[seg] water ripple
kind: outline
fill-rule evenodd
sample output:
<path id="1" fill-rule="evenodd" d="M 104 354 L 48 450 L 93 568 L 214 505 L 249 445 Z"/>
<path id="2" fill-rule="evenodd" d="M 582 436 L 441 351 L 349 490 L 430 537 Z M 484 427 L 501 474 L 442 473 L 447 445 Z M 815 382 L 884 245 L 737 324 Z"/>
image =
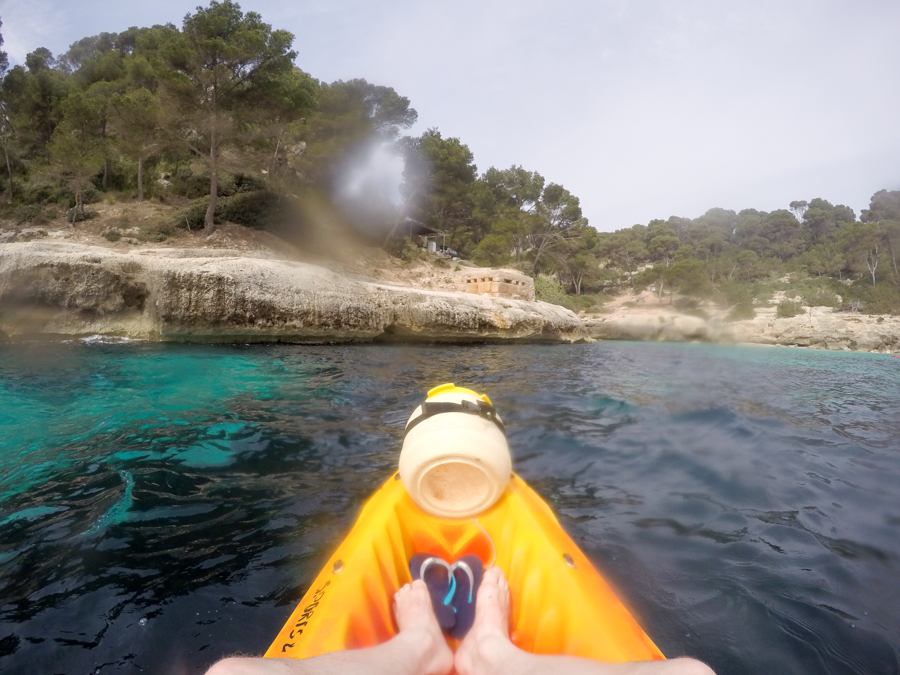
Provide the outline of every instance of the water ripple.
<path id="1" fill-rule="evenodd" d="M 516 469 L 547 499 L 570 534 L 603 571 L 666 654 L 703 657 L 720 673 L 897 673 L 900 638 L 900 540 L 895 536 L 900 519 L 900 368 L 878 355 L 686 345 L 611 343 L 557 347 L 518 346 L 216 347 L 78 342 L 60 345 L 0 345 L 0 671 L 92 672 L 103 668 L 157 672 L 199 671 L 223 654 L 264 650 L 371 492 L 395 469 L 405 419 L 429 387 L 448 380 L 488 392 L 507 423 Z"/>

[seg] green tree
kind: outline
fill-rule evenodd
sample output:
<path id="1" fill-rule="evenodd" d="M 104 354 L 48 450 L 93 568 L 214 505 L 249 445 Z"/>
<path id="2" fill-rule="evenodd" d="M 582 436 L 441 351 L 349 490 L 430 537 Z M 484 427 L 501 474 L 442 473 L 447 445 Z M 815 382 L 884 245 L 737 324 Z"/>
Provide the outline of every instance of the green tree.
<path id="1" fill-rule="evenodd" d="M 242 146 L 248 142 L 248 129 L 259 128 L 267 113 L 255 105 L 286 75 L 290 74 L 295 53 L 290 49 L 294 38 L 288 31 L 274 30 L 255 12 L 243 13 L 236 2 L 211 0 L 210 6 L 184 18 L 182 33 L 174 35 L 162 49 L 168 70 L 163 81 L 170 105 L 169 112 L 178 134 L 176 138 L 206 162 L 210 175 L 210 198 L 204 221 L 206 231 L 213 232 L 222 150 L 228 146 Z"/>
<path id="2" fill-rule="evenodd" d="M 879 263 L 879 251 L 882 238 L 882 234 L 876 224 L 861 224 L 856 235 L 855 254 L 862 257 L 871 276 L 873 287 L 876 285 L 876 278 L 875 274 Z"/>
<path id="3" fill-rule="evenodd" d="M 8 57 L 6 51 L 0 50 L 0 141 L 3 145 L 5 159 L 5 163 L 8 179 L 8 203 L 12 204 L 13 196 L 13 184 L 11 164 L 9 154 L 9 145 L 11 134 L 10 122 L 7 107 L 3 93 L 2 83 L 8 68 Z M 4 43 L 2 35 L 0 33 L 0 48 Z M 0 27 L 2 27 L 2 21 L 0 21 Z"/>
<path id="4" fill-rule="evenodd" d="M 499 170 L 491 166 L 475 185 L 476 204 L 475 217 L 490 223 L 489 229 L 494 233 L 503 236 L 509 243 L 511 253 L 519 264 L 529 244 L 529 236 L 536 216 L 537 206 L 544 189 L 544 178 L 536 172 L 527 171 L 520 166 L 515 165 L 505 170 Z"/>
<path id="5" fill-rule="evenodd" d="M 598 241 L 597 250 L 598 256 L 608 259 L 610 264 L 628 273 L 630 286 L 635 287 L 635 273 L 638 265 L 650 258 L 644 242 L 647 227 L 640 225 L 636 225 L 631 228 L 621 230 L 601 236 Z"/>
<path id="6" fill-rule="evenodd" d="M 0 49 L 0 78 L 4 77 L 9 64 L 8 60 L 8 56 L 6 52 Z M 0 48 L 5 44 L 1 33 L 0 35 Z M 0 20 L 0 28 L 2 28 L 2 20 Z"/>
<path id="7" fill-rule="evenodd" d="M 599 261 L 591 251 L 583 249 L 573 254 L 559 257 L 558 273 L 565 279 L 572 289 L 574 295 L 581 295 L 585 284 L 595 279 L 599 272 Z"/>
<path id="8" fill-rule="evenodd" d="M 315 185 L 328 188 L 342 168 L 347 157 L 362 144 L 368 142 L 390 142 L 396 140 L 401 130 L 410 128 L 418 118 L 416 110 L 410 107 L 410 101 L 389 87 L 372 84 L 362 78 L 325 84 L 317 84 L 317 103 L 305 126 L 304 137 L 307 147 L 299 164 L 307 180 Z M 399 151 L 404 152 L 407 148 L 400 146 Z"/>
<path id="9" fill-rule="evenodd" d="M 804 200 L 797 200 L 790 202 L 789 207 L 792 214 L 799 220 L 803 220 L 805 213 L 809 207 L 809 203 Z"/>
<path id="10" fill-rule="evenodd" d="M 710 282 L 703 262 L 696 259 L 681 259 L 666 268 L 664 276 L 671 289 L 687 295 L 701 295 L 707 293 L 710 287 Z"/>
<path id="11" fill-rule="evenodd" d="M 76 220 L 85 216 L 83 192 L 91 178 L 102 168 L 103 158 L 102 140 L 99 129 L 102 114 L 100 102 L 87 96 L 81 92 L 76 92 L 68 97 L 61 105 L 63 119 L 55 130 L 48 146 L 51 173 L 59 177 L 67 180 L 75 196 L 75 203 L 72 212 L 72 227 Z"/>
<path id="12" fill-rule="evenodd" d="M 550 183 L 543 191 L 535 207 L 535 217 L 531 220 L 533 224 L 528 235 L 528 239 L 533 253 L 532 266 L 532 275 L 536 273 L 542 255 L 575 233 L 573 229 L 577 225 L 587 225 L 587 220 L 582 215 L 579 199 L 560 185 Z"/>
<path id="13" fill-rule="evenodd" d="M 100 105 L 101 114 L 100 131 L 104 158 L 101 185 L 104 190 L 108 188 L 113 148 L 109 138 L 108 130 L 113 113 L 112 106 L 114 98 L 128 89 L 126 54 L 116 48 L 117 34 L 103 33 L 90 38 L 85 38 L 72 46 L 69 51 L 58 60 L 60 69 L 75 68 L 71 78 L 77 88 L 96 100 Z"/>
<path id="14" fill-rule="evenodd" d="M 802 222 L 809 230 L 813 243 L 818 243 L 835 233 L 840 226 L 845 223 L 851 223 L 856 220 L 854 212 L 847 207 L 842 205 L 834 206 L 826 200 L 817 198 L 810 201 L 807 208 L 803 210 Z"/>
<path id="15" fill-rule="evenodd" d="M 163 122 L 163 112 L 158 100 L 151 92 L 143 87 L 134 91 L 118 95 L 111 104 L 114 114 L 112 118 L 112 126 L 116 136 L 116 146 L 123 155 L 137 163 L 137 193 L 138 201 L 144 201 L 144 182 L 143 173 L 145 160 L 161 148 L 161 130 Z"/>
<path id="16" fill-rule="evenodd" d="M 864 210 L 861 217 L 862 222 L 876 222 L 884 220 L 900 221 L 900 190 L 894 191 L 880 190 L 872 196 L 869 209 Z"/>
<path id="17" fill-rule="evenodd" d="M 280 192 L 285 192 L 295 173 L 291 159 L 302 155 L 306 147 L 302 138 L 306 132 L 305 115 L 315 108 L 318 89 L 318 83 L 306 73 L 294 66 L 290 71 L 273 82 L 273 86 L 269 87 L 257 104 L 267 110 L 268 119 L 263 128 L 264 145 L 268 158 L 265 164 L 270 184 L 275 186 Z"/>
<path id="18" fill-rule="evenodd" d="M 652 238 L 647 246 L 649 252 L 657 260 L 661 260 L 668 266 L 676 250 L 680 248 L 681 244 L 680 240 L 676 237 L 672 235 L 661 234 Z"/>
<path id="19" fill-rule="evenodd" d="M 115 48 L 118 35 L 111 33 L 102 33 L 98 35 L 83 38 L 72 44 L 67 52 L 58 59 L 59 69 L 71 75 L 81 69 L 86 62 Z"/>
<path id="20" fill-rule="evenodd" d="M 900 287 L 900 273 L 898 269 L 897 258 L 900 253 L 900 191 L 894 191 L 880 190 L 874 194 L 871 200 L 869 209 L 864 210 L 861 216 L 861 221 L 869 223 L 878 222 L 881 229 L 884 241 L 890 254 L 896 284 Z"/>
<path id="21" fill-rule="evenodd" d="M 409 139 L 403 144 L 405 163 L 401 193 L 407 202 L 399 217 L 408 215 L 448 234 L 450 246 L 459 246 L 460 229 L 470 221 L 473 209 L 472 192 L 477 170 L 472 152 L 456 138 L 443 138 L 438 130 L 431 128 L 416 139 Z"/>
<path id="22" fill-rule="evenodd" d="M 506 263 L 510 257 L 511 245 L 511 241 L 508 235 L 500 233 L 489 233 L 483 237 L 476 247 L 473 253 L 473 260 L 479 264 L 490 266 L 498 266 Z"/>
<path id="23" fill-rule="evenodd" d="M 47 67 L 55 62 L 48 50 L 41 48 L 29 54 L 26 60 L 28 67 L 17 66 L 11 69 L 3 80 L 2 95 L 8 116 L 11 141 L 15 144 L 18 155 L 28 160 L 38 158 L 46 154 L 47 145 L 61 117 L 60 104 L 72 90 L 72 84 L 62 72 Z"/>
<path id="24" fill-rule="evenodd" d="M 558 250 L 551 252 L 549 255 L 553 261 L 558 277 L 576 295 L 582 295 L 584 285 L 596 281 L 599 277 L 600 263 L 594 252 L 598 242 L 598 234 L 595 229 L 585 224 L 579 224 L 571 229 L 568 236 Z"/>
<path id="25" fill-rule="evenodd" d="M 643 287 L 650 285 L 654 285 L 658 298 L 662 299 L 667 278 L 666 273 L 668 266 L 658 263 L 647 269 L 645 269 L 635 276 L 634 283 Z"/>

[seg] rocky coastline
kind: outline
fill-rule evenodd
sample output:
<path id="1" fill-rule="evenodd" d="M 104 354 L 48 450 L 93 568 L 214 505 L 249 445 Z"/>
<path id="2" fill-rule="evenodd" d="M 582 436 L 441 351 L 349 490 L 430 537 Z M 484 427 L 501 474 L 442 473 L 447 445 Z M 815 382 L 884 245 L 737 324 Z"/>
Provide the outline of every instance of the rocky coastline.
<path id="1" fill-rule="evenodd" d="M 165 341 L 333 343 L 354 342 L 520 342 L 565 343 L 598 340 L 628 340 L 771 345 L 831 350 L 900 353 L 900 317 L 840 313 L 824 307 L 805 307 L 798 317 L 777 318 L 775 304 L 757 309 L 754 319 L 732 322 L 719 315 L 701 317 L 678 312 L 641 295 L 613 306 L 604 314 L 579 317 L 565 308 L 541 302 L 414 287 L 401 283 L 389 283 L 292 259 L 272 251 L 198 247 L 111 247 L 73 242 L 44 240 L 0 244 L 0 341 L 63 339 L 96 335 Z"/>
<path id="2" fill-rule="evenodd" d="M 201 248 L 117 249 L 66 242 L 36 241 L 0 244 L 0 340 L 54 339 L 100 335 L 167 341 L 331 343 L 385 341 L 416 342 L 575 342 L 588 338 L 583 324 L 570 310 L 546 303 L 396 286 L 335 273 L 323 267 L 280 257 L 272 252 Z"/>
<path id="3" fill-rule="evenodd" d="M 871 316 L 858 313 L 839 313 L 828 307 L 804 307 L 802 312 L 794 317 L 777 318 L 774 305 L 757 309 L 755 318 L 741 321 L 728 321 L 719 316 L 705 318 L 663 309 L 642 309 L 630 308 L 584 319 L 585 328 L 593 339 L 686 342 L 704 342 L 730 344 L 752 344 L 789 347 L 801 347 L 837 351 L 856 351 L 886 353 L 900 353 L 900 317 Z"/>

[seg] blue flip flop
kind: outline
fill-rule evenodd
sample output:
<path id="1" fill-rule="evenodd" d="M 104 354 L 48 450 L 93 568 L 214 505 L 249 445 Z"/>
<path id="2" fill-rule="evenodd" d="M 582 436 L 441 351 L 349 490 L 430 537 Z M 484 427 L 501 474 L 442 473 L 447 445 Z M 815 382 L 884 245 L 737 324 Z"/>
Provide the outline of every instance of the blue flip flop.
<path id="1" fill-rule="evenodd" d="M 456 613 L 451 603 L 454 593 L 456 584 L 454 575 L 450 565 L 441 558 L 427 554 L 414 554 L 410 560 L 409 565 L 410 572 L 413 580 L 422 579 L 426 583 L 431 599 L 433 608 L 440 627 L 446 631 L 453 628 L 456 624 Z"/>
<path id="2" fill-rule="evenodd" d="M 462 639 L 474 623 L 476 597 L 483 575 L 483 563 L 477 555 L 472 554 L 464 556 L 451 565 L 439 557 L 426 554 L 416 554 L 410 559 L 409 568 L 413 580 L 420 579 L 424 580 L 428 589 L 439 626 L 452 637 Z"/>
<path id="3" fill-rule="evenodd" d="M 450 569 L 456 582 L 456 589 L 451 602 L 456 618 L 455 624 L 448 632 L 450 636 L 461 640 L 472 626 L 475 617 L 476 595 L 483 576 L 483 565 L 481 560 L 477 555 L 471 554 L 462 557 L 451 565 Z"/>

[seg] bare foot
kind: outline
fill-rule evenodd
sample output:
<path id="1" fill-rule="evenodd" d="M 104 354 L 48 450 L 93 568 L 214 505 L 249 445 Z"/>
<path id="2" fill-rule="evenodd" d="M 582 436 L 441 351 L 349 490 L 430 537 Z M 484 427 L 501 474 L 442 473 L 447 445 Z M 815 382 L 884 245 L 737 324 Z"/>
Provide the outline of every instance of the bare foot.
<path id="1" fill-rule="evenodd" d="M 394 614 L 400 631 L 397 638 L 407 639 L 417 648 L 423 650 L 421 657 L 421 668 L 416 671 L 425 675 L 445 675 L 451 671 L 454 659 L 453 654 L 445 640 L 432 608 L 431 599 L 426 586 L 422 580 L 415 580 L 410 584 L 406 584 L 398 590 L 394 597 Z"/>
<path id="2" fill-rule="evenodd" d="M 475 675 L 486 672 L 502 672 L 495 667 L 508 663 L 507 658 L 515 656 L 519 651 L 509 639 L 509 585 L 501 569 L 492 567 L 485 571 L 483 579 L 478 591 L 473 625 L 462 642 L 455 655 L 455 666 L 459 675 Z"/>

